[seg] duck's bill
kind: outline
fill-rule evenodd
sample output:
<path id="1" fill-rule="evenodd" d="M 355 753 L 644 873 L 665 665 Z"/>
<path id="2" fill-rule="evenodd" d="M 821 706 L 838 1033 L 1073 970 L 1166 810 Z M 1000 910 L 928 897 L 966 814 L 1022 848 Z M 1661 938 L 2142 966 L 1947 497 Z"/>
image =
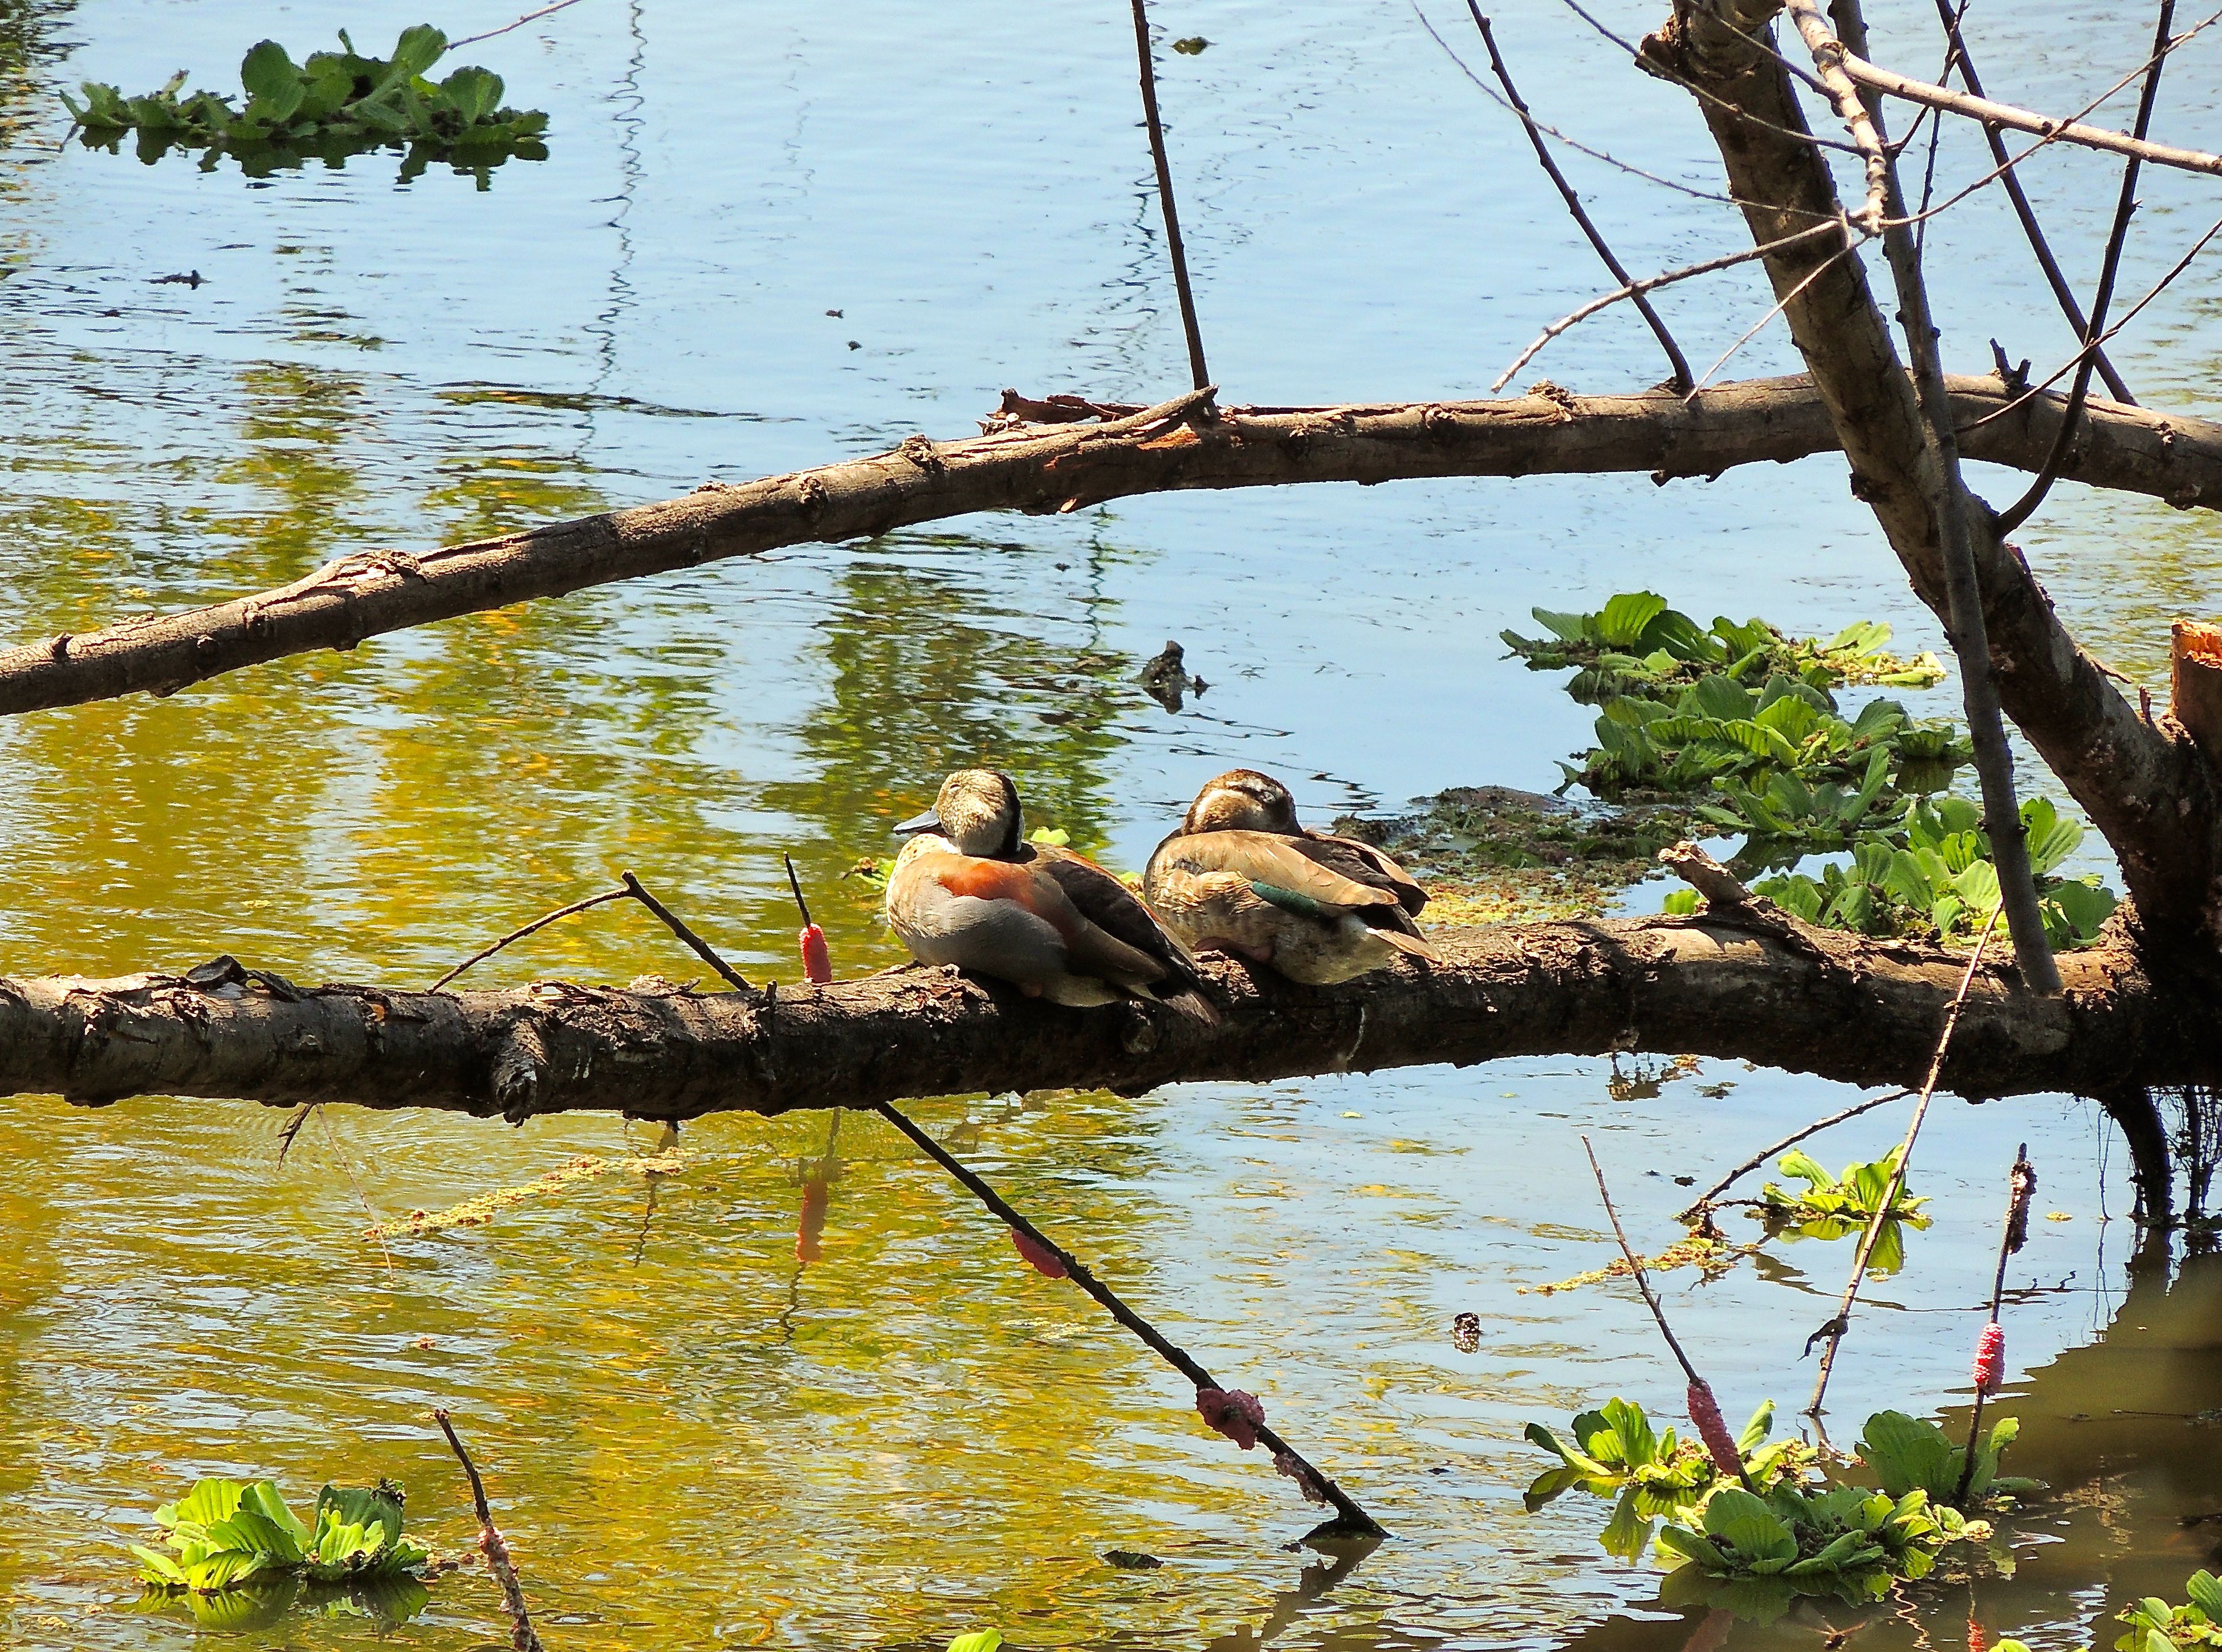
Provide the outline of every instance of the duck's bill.
<path id="1" fill-rule="evenodd" d="M 909 836 L 928 832 L 938 832 L 943 829 L 943 825 L 936 811 L 930 809 L 925 813 L 897 825 L 892 830 L 894 835 Z"/>

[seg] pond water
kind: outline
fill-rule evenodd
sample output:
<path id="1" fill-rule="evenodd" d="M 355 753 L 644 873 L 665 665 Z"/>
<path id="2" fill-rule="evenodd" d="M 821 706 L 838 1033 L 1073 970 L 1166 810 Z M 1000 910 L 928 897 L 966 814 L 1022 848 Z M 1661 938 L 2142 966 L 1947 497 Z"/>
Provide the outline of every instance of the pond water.
<path id="1" fill-rule="evenodd" d="M 925 1647 L 993 1624 L 1021 1646 L 1359 1649 L 1805 1644 L 1823 1617 L 1737 1624 L 1658 1608 L 1656 1573 L 1606 1561 L 1582 1498 L 1525 1514 L 1519 1492 L 1546 1462 L 1520 1435 L 1617 1391 L 1677 1419 L 1682 1384 L 1625 1285 L 1535 1294 L 1610 1254 L 1579 1136 L 1590 1133 L 1641 1244 L 1663 1245 L 1684 1188 L 1851 1097 L 1837 1085 L 1719 1062 L 1659 1078 L 1574 1058 L 1276 1084 L 920 1103 L 920 1115 L 1366 1502 L 1397 1536 L 1360 1561 L 1290 1549 L 1311 1522 L 1287 1482 L 1202 1428 L 1178 1380 L 1076 1296 L 1021 1267 L 1001 1232 L 876 1119 L 721 1117 L 687 1130 L 685 1169 L 650 1184 L 623 1168 L 514 1203 L 489 1225 L 375 1242 L 369 1222 L 525 1184 L 575 1158 L 654 1146 L 606 1117 L 499 1123 L 327 1109 L 280 1165 L 278 1112 L 205 1101 L 0 1106 L 0 1627 L 21 1647 L 173 1647 L 199 1633 L 182 1612 L 138 1613 L 125 1544 L 199 1474 L 407 1485 L 412 1527 L 453 1551 L 474 1527 L 427 1409 L 447 1405 L 481 1459 L 551 1648 Z M 349 549 L 426 546 L 969 430 L 1004 386 L 1147 400 L 1185 383 L 1121 6 L 581 3 L 465 51 L 552 116 L 547 161 L 399 183 L 390 154 L 259 179 L 64 146 L 58 85 L 222 82 L 252 41 L 388 41 L 414 7 L 0 2 L 0 635 L 16 640 L 279 584 Z M 1238 763 L 1284 773 L 1313 819 L 1482 781 L 1546 788 L 1594 715 L 1502 655 L 1499 628 L 1631 587 L 1811 632 L 1878 617 L 1910 648 L 1943 645 L 1830 460 L 1655 489 L 1642 477 L 1415 484 L 1133 500 L 1052 522 L 994 518 L 710 567 L 284 662 L 192 689 L 0 722 L 0 970 L 104 974 L 233 954 L 292 977 L 426 983 L 488 938 L 632 868 L 749 970 L 794 972 L 781 851 L 795 856 L 844 971 L 900 956 L 846 870 L 963 761 L 1012 769 L 1039 821 L 1132 868 L 1203 776 Z M 1478 395 L 1542 323 L 1604 284 L 1506 118 L 1459 75 L 1402 0 L 1163 5 L 1163 91 L 1212 369 L 1232 401 Z M 2008 1275 L 2012 1463 L 2058 1496 L 2008 1529 L 2014 1574 L 1911 1591 L 1859 1630 L 1864 1646 L 2018 1634 L 2043 1649 L 2112 1641 L 2108 1614 L 2207 1562 L 2221 1478 L 2222 1276 L 2134 1243 L 2125 1154 L 2091 1103 L 2042 1096 L 1933 1115 L 1914 1178 L 1935 1216 L 1906 1272 L 1873 1288 L 1830 1393 L 1840 1435 L 1880 1404 L 1960 1416 L 2012 1147 L 2026 1139 L 2043 1179 L 2032 1239 Z M 2204 519 L 2063 487 L 2024 542 L 2074 625 L 2111 663 L 2159 686 L 2169 615 L 2212 606 L 2219 555 Z M 1730 1411 L 1801 1404 L 1847 1247 L 1798 1243 L 1666 1298 Z M 1530 3 L 1499 28 L 1542 116 L 1701 187 L 1718 173 L 1694 112 L 1560 8 Z M 1992 335 L 2048 370 L 2069 348 L 2001 205 L 1985 196 L 1934 226 L 1949 359 L 1980 371 Z M 2073 109 L 2144 55 L 2135 9 L 2083 3 L 1974 19 L 1994 93 Z M 1726 210 L 1570 161 L 1628 263 L 1659 268 L 1740 244 Z M 2207 408 L 2214 282 L 2197 270 L 2125 333 L 2113 355 L 2147 402 Z M 610 911 L 553 928 L 478 971 L 481 983 L 690 971 L 663 934 Z M 492 1584 L 467 1572 L 405 1627 L 291 1617 L 242 1645 L 481 1647 L 507 1638 Z M 2073 278 L 2087 286 L 2116 183 L 2110 167 L 2065 156 L 2032 179 Z M 1641 325 L 1617 314 L 1573 332 L 1528 373 L 1599 391 L 1661 376 Z M 2213 214 L 2209 187 L 2150 176 L 2125 290 L 2139 293 Z M 1665 298 L 1693 360 L 1710 363 L 1765 307 L 1748 270 Z M 2162 101 L 2161 129 L 2194 142 L 2222 84 L 2222 39 L 2188 49 Z M 1129 681 L 1169 636 L 1213 687 L 1175 716 Z M 1933 72 L 1934 19 L 1897 0 L 1874 18 L 1885 56 Z M 838 1160 L 819 1259 L 797 1261 L 802 1162 Z M 1892 1108 L 1817 1142 L 1825 1163 L 1878 1156 L 1904 1127 Z M 466 0 L 434 19 L 458 37 L 511 21 L 509 6 Z M 1778 326 L 1736 356 L 1730 375 L 1792 367 Z M 1656 19 L 1630 0 L 1604 15 L 1631 35 Z M 1940 177 L 1981 170 L 1955 133 Z M 1463 53 L 1460 9 L 1425 5 Z"/>

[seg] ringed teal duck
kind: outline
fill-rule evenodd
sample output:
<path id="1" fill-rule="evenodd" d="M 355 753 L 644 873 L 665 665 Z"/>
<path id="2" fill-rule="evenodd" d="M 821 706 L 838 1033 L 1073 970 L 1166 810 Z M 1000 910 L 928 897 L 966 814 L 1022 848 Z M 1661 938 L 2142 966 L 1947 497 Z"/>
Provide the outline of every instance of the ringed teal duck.
<path id="1" fill-rule="evenodd" d="M 1357 840 L 1307 831 L 1297 823 L 1292 796 L 1280 782 L 1257 771 L 1237 769 L 1206 782 L 1178 830 L 1159 844 L 1145 874 L 1144 895 L 1176 935 L 1193 949 L 1223 951 L 1269 966 L 1290 979 L 1308 984 L 1333 984 L 1384 966 L 1401 955 L 1440 961 L 1413 919 L 1427 904 L 1426 892 L 1386 854 Z"/>
<path id="2" fill-rule="evenodd" d="M 1020 796 L 1011 778 L 1001 771 L 966 769 L 945 778 L 933 809 L 894 828 L 911 839 L 898 857 L 887 885 L 885 908 L 889 925 L 918 962 L 958 967 L 1012 983 L 1027 996 L 1084 1008 L 1136 998 L 1164 1002 L 1196 1019 L 1216 1022 L 1217 1014 L 1199 993 L 1194 958 L 1136 895 L 1108 871 L 1070 851 L 1024 841 Z"/>

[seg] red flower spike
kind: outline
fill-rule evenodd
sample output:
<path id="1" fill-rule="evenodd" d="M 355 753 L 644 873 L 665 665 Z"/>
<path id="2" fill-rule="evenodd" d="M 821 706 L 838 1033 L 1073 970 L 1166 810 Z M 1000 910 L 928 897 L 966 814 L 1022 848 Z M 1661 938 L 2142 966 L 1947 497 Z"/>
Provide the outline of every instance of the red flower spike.
<path id="1" fill-rule="evenodd" d="M 1989 1652 L 1989 1640 L 1982 1627 L 1977 1620 L 1971 1617 L 1968 1621 L 1967 1641 L 1968 1652 Z"/>
<path id="2" fill-rule="evenodd" d="M 1068 1271 L 1056 1252 L 1017 1228 L 1009 1228 L 1009 1234 L 1014 1247 L 1020 1256 L 1043 1276 L 1053 1279 L 1062 1279 L 1068 1277 Z"/>
<path id="3" fill-rule="evenodd" d="M 830 983 L 833 979 L 829 951 L 821 928 L 813 923 L 806 925 L 800 933 L 800 946 L 807 980 L 813 983 Z"/>
<path id="4" fill-rule="evenodd" d="M 1686 1393 L 1686 1408 L 1721 1476 L 1740 1479 L 1742 1473 L 1742 1457 L 1736 1441 L 1728 1429 L 1717 1401 L 1708 1384 L 1700 1379 L 1692 1382 Z"/>
<path id="5" fill-rule="evenodd" d="M 2002 1327 L 1997 1321 L 1987 1322 L 1980 1335 L 1971 1377 L 1980 1392 L 1987 1395 L 1997 1393 L 2002 1385 L 2004 1369 L 2004 1335 Z"/>
<path id="6" fill-rule="evenodd" d="M 1199 1414 L 1207 1424 L 1247 1452 L 1257 1444 L 1256 1430 L 1265 1423 L 1262 1404 L 1253 1395 L 1243 1391 L 1226 1391 L 1202 1386 L 1196 1390 L 1196 1404 Z"/>
<path id="7" fill-rule="evenodd" d="M 796 1256 L 799 1263 L 814 1263 L 822 1259 L 820 1239 L 826 1219 L 829 1195 L 829 1184 L 823 1181 L 814 1180 L 805 1183 L 796 1241 Z"/>

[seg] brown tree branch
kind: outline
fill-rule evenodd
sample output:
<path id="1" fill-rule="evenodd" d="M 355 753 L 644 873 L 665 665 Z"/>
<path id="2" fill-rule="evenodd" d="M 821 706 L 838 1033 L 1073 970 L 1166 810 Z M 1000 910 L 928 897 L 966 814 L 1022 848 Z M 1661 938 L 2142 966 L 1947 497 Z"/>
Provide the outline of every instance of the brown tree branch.
<path id="1" fill-rule="evenodd" d="M 1184 422 L 1196 394 L 1106 420 L 1081 399 L 1007 399 L 1019 411 L 991 435 L 941 444 L 918 437 L 890 452 L 431 551 L 352 554 L 282 589 L 0 651 L 0 715 L 76 704 L 140 691 L 162 694 L 246 667 L 476 612 L 799 543 L 844 540 L 982 511 L 1053 512 L 1140 493 L 1337 481 L 1369 484 L 1417 478 L 1638 472 L 1660 481 L 1838 449 L 1839 439 L 1822 393 L 1803 376 L 1721 384 L 1687 404 L 1671 391 L 1592 397 L 1554 390 L 1495 401 L 1387 403 L 1298 409 L 1231 409 L 1208 424 Z M 2222 506 L 2222 423 L 2095 404 L 2062 473 L 2072 481 L 2156 497 L 2177 506 Z M 2065 398 L 2037 395 L 1998 418 L 2016 399 L 1993 376 L 1949 381 L 1968 456 L 2034 472 L 2053 444 Z"/>
<path id="2" fill-rule="evenodd" d="M 1178 219 L 1169 161 L 1158 108 L 1146 9 L 1146 0 L 1132 0 L 1131 5 L 1139 61 L 1139 90 L 1158 188 L 1159 199 L 1195 390 L 1201 392 L 1209 384 L 1209 379 Z"/>
<path id="3" fill-rule="evenodd" d="M 1823 88 L 1850 135 L 1865 166 L 1866 201 L 1851 220 L 1869 236 L 1880 233 L 1892 192 L 1892 162 L 1878 124 L 1844 67 L 1845 49 L 1834 36 L 1817 0 L 1786 0 L 1787 9 L 1817 68 Z"/>
<path id="4" fill-rule="evenodd" d="M 2216 777 L 2186 738 L 2141 719 L 2065 629 L 2024 560 L 1998 537 L 1987 507 L 1971 498 L 1965 516 L 1980 590 L 1990 656 L 2002 706 L 2116 851 L 2144 921 L 2155 934 L 2215 942 L 2222 856 Z M 1918 594 L 1939 615 L 1949 615 L 1936 451 L 1918 401 L 1857 258 L 1845 258 L 1798 292 L 1821 254 L 1817 244 L 1802 242 L 1768 256 L 1766 267 L 1779 295 L 1792 295 L 1786 314 L 1851 466 L 1853 491 L 1873 508 Z M 1703 79 L 1721 97 L 1753 107 L 1771 123 L 1801 120 L 1800 106 L 1782 66 L 1748 38 L 1766 32 L 1779 0 L 1703 0 L 1683 6 L 1645 47 L 1674 78 Z M 1805 145 L 1771 138 L 1759 127 L 1726 118 L 1709 102 L 1701 105 L 1737 198 L 1771 204 L 1743 208 L 1754 244 L 1774 242 L 1838 203 L 1828 166 Z"/>
<path id="5" fill-rule="evenodd" d="M 1223 1023 L 1211 1029 L 1152 1006 L 1069 1010 L 946 971 L 913 968 L 825 986 L 785 984 L 778 995 L 634 990 L 544 982 L 507 990 L 434 994 L 339 983 L 304 989 L 225 958 L 185 975 L 0 979 L 0 1094 L 58 1094 L 90 1105 L 142 1094 L 430 1109 L 514 1119 L 576 1109 L 678 1121 L 719 1111 L 860 1106 L 919 1096 L 1088 1086 L 1137 1093 L 1171 1081 L 1268 1078 L 1536 1054 L 1696 1053 L 1875 1085 L 1919 1082 L 1966 958 L 1961 952 L 1811 929 L 1770 914 L 1697 915 L 1439 930 L 1441 966 L 1403 965 L 1334 989 L 1303 989 L 1214 958 L 1202 965 Z M 2012 986 L 2011 972 L 1988 968 L 1976 978 L 1942 1083 L 1974 1096 L 2222 1082 L 2222 1044 L 2212 1038 L 2212 998 L 2181 970 L 2152 976 L 2125 942 L 2062 955 L 2068 992 L 2049 1000 Z"/>

